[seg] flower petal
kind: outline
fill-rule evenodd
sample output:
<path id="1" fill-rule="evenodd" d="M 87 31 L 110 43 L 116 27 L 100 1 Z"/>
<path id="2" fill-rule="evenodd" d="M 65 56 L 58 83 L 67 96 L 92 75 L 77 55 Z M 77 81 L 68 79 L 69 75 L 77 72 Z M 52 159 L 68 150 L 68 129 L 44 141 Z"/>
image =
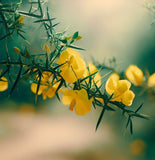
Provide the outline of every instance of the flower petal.
<path id="1" fill-rule="evenodd" d="M 51 78 L 52 74 L 51 72 L 45 71 L 42 73 L 41 82 L 44 83 L 45 83 Z"/>
<path id="2" fill-rule="evenodd" d="M 106 83 L 105 88 L 107 93 L 111 95 L 111 93 L 112 95 L 117 87 L 117 83 L 119 79 L 119 75 L 115 73 L 113 73 L 109 78 Z"/>
<path id="3" fill-rule="evenodd" d="M 67 68 L 66 70 L 62 70 L 62 72 L 60 74 L 66 82 L 73 83 L 78 80 L 77 79 L 77 78 L 75 74 L 71 68 Z"/>
<path id="4" fill-rule="evenodd" d="M 0 80 L 0 92 L 2 92 L 8 89 L 8 81 L 5 77 L 1 77 Z"/>
<path id="5" fill-rule="evenodd" d="M 77 93 L 76 102 L 75 112 L 79 115 L 84 115 L 91 111 L 92 99 L 88 99 L 88 95 L 86 90 L 85 89 L 81 89 L 81 90 L 75 92 Z"/>
<path id="6" fill-rule="evenodd" d="M 51 98 L 55 95 L 56 89 L 57 88 L 51 87 L 50 87 L 47 92 L 48 93 L 46 93 L 49 98 Z"/>
<path id="7" fill-rule="evenodd" d="M 127 106 L 130 106 L 131 105 L 133 100 L 135 96 L 135 94 L 130 90 L 126 91 L 122 96 L 122 103 Z"/>
<path id="8" fill-rule="evenodd" d="M 37 90 L 37 88 L 38 84 L 36 83 L 32 83 L 31 86 L 31 91 L 36 94 Z M 38 95 L 41 95 L 44 89 L 48 87 L 47 86 L 41 85 L 40 86 L 38 91 Z"/>
<path id="9" fill-rule="evenodd" d="M 131 83 L 127 80 L 120 80 L 117 82 L 117 86 L 113 96 L 113 102 L 115 98 L 115 101 L 121 101 L 121 99 L 120 99 L 123 94 L 128 90 L 129 90 L 130 86 L 131 88 Z"/>
<path id="10" fill-rule="evenodd" d="M 74 108 L 76 104 L 76 101 L 77 100 L 73 99 L 70 104 L 69 109 L 69 110 L 73 111 Z"/>
<path id="11" fill-rule="evenodd" d="M 64 105 L 70 105 L 72 101 L 75 97 L 75 92 L 72 90 L 66 90 L 64 91 L 63 92 L 62 101 Z"/>

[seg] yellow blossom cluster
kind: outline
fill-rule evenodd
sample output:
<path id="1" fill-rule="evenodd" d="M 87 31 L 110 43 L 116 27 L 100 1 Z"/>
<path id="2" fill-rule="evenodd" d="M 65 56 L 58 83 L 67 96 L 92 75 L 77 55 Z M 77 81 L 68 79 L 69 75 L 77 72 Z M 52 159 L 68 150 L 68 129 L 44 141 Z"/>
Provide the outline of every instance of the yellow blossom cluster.
<path id="1" fill-rule="evenodd" d="M 60 65 L 59 70 L 60 68 L 60 74 L 65 81 L 66 82 L 71 85 L 75 84 L 77 82 L 81 79 L 85 79 L 84 83 L 91 83 L 91 88 L 95 88 L 95 86 L 100 87 L 101 85 L 101 76 L 98 70 L 94 64 L 90 62 L 87 67 L 85 62 L 81 57 L 80 53 L 70 48 L 68 48 L 61 52 L 56 64 Z M 80 83 L 80 88 L 71 89 L 65 87 L 61 87 L 59 91 L 63 94 L 62 97 L 62 101 L 64 105 L 69 105 L 69 110 L 73 111 L 75 107 L 75 112 L 79 115 L 84 115 L 90 112 L 93 100 L 94 100 L 93 96 L 90 97 L 88 92 L 87 92 L 86 88 L 81 87 L 83 85 L 81 84 Z M 119 80 L 119 76 L 116 74 L 112 74 L 109 78 L 106 84 L 106 89 L 107 93 L 111 95 L 113 94 L 111 101 L 115 101 L 122 102 L 123 104 L 128 106 L 131 105 L 135 95 L 134 94 L 130 89 L 131 84 L 129 81 L 125 80 Z M 54 96 L 57 89 L 60 83 L 58 82 L 57 82 L 53 85 L 51 85 L 52 77 L 52 73 L 48 72 L 43 72 L 42 75 L 41 80 L 41 84 L 38 91 L 38 95 L 42 94 L 44 99 L 46 99 L 46 97 L 52 98 Z M 37 83 L 33 83 L 32 82 L 31 87 L 32 92 L 36 93 L 38 84 Z M 104 100 L 101 98 L 95 98 L 100 100 L 101 103 L 104 103 Z M 79 82 L 82 83 L 84 82 Z"/>
<path id="2" fill-rule="evenodd" d="M 111 101 L 115 101 L 122 102 L 124 105 L 129 106 L 131 105 L 133 100 L 135 96 L 135 94 L 130 90 L 131 84 L 129 81 L 125 80 L 119 80 L 120 78 L 118 74 L 114 73 L 109 77 L 109 78 L 106 83 L 105 87 L 108 94 L 113 95 Z"/>
<path id="3" fill-rule="evenodd" d="M 101 84 L 101 78 L 100 74 L 95 66 L 90 62 L 87 69 L 85 62 L 81 57 L 79 53 L 74 50 L 70 48 L 68 48 L 62 52 L 59 58 L 57 63 L 60 65 L 63 64 L 60 68 L 61 72 L 61 75 L 66 82 L 73 83 L 77 81 L 78 79 L 86 77 L 96 72 L 96 73 L 92 79 L 92 86 L 94 82 L 98 86 L 102 85 Z M 63 91 L 61 90 L 63 94 L 62 99 L 63 104 L 66 105 L 70 105 L 69 108 L 72 112 L 75 106 L 75 112 L 79 115 L 83 115 L 88 113 L 91 109 L 92 101 L 94 99 L 90 98 L 89 100 L 87 91 L 85 89 L 75 90 L 69 90 L 67 89 Z M 87 84 L 89 80 L 90 79 L 86 79 Z"/>
<path id="4" fill-rule="evenodd" d="M 38 70 L 38 74 L 36 75 L 32 84 L 31 85 L 31 91 L 37 95 L 42 95 L 44 99 L 51 98 L 55 95 L 57 91 L 62 93 L 62 101 L 64 105 L 69 105 L 69 108 L 72 112 L 75 108 L 75 112 L 79 115 L 84 115 L 90 112 L 92 104 L 95 98 L 104 104 L 104 99 L 101 97 L 94 97 L 94 95 L 90 95 L 86 87 L 84 87 L 84 84 L 90 84 L 89 89 L 93 91 L 96 87 L 101 88 L 101 76 L 98 70 L 94 64 L 90 61 L 87 66 L 85 62 L 82 58 L 79 52 L 76 51 L 71 48 L 65 48 L 61 53 L 57 61 L 57 65 L 59 65 L 60 79 L 54 78 L 53 73 L 48 71 L 41 72 Z M 109 101 L 115 101 L 120 102 L 127 106 L 131 105 L 135 96 L 135 94 L 130 90 L 131 84 L 128 80 L 120 80 L 119 74 L 113 73 L 106 82 L 105 87 L 107 93 L 112 97 Z M 134 65 L 130 65 L 127 69 L 125 73 L 126 77 L 133 83 L 138 86 L 142 84 L 144 80 L 144 75 L 142 71 L 138 67 Z M 2 92 L 8 88 L 8 82 L 5 77 L 1 77 L 0 82 L 0 91 Z M 148 86 L 155 86 L 155 73 L 148 78 Z M 58 89 L 61 82 L 61 77 L 62 77 L 67 85 L 63 85 Z M 45 45 L 46 52 L 50 52 L 49 46 Z M 78 84 L 77 89 L 74 85 Z M 15 47 L 13 48 L 18 50 Z M 37 71 L 35 68 L 34 71 Z"/>
<path id="5" fill-rule="evenodd" d="M 101 84 L 101 78 L 100 74 L 94 64 L 90 62 L 87 68 L 85 62 L 81 57 L 80 53 L 79 53 L 74 50 L 70 48 L 68 48 L 62 52 L 57 62 L 58 65 L 60 65 L 59 69 L 61 70 L 60 74 L 66 82 L 72 84 L 79 80 L 80 78 L 84 78 L 90 76 L 88 75 L 95 74 L 93 75 L 91 81 L 93 87 L 94 83 L 99 87 Z M 64 105 L 69 105 L 69 109 L 73 111 L 74 107 L 75 108 L 75 112 L 79 115 L 83 115 L 88 113 L 91 109 L 93 98 L 89 98 L 86 89 L 82 88 L 77 90 L 62 88 L 59 91 L 63 94 L 62 97 L 62 101 Z M 55 84 L 51 85 L 51 83 L 53 78 L 52 73 L 45 71 L 42 74 L 41 79 L 41 83 L 37 94 L 39 95 L 43 94 L 43 99 L 46 99 L 46 97 L 51 98 L 54 96 L 57 89 L 60 83 L 55 81 Z M 31 91 L 36 94 L 37 90 L 38 82 L 38 74 L 36 78 L 37 82 L 31 84 Z M 48 50 L 48 46 L 46 45 L 45 47 L 47 52 Z M 86 82 L 89 83 L 89 79 L 86 79 Z"/>

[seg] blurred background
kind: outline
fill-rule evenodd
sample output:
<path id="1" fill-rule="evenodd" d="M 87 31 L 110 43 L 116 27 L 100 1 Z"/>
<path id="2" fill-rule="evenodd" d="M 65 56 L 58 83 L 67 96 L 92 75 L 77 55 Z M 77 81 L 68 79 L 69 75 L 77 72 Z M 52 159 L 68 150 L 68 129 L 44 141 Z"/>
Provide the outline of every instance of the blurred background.
<path id="1" fill-rule="evenodd" d="M 44 101 L 40 96 L 37 105 L 34 104 L 34 95 L 30 90 L 30 85 L 22 82 L 15 90 L 10 98 L 7 97 L 9 90 L 0 93 L 0 159 L 5 160 L 95 160 L 155 160 L 155 119 L 155 98 L 150 98 L 146 93 L 139 97 L 140 89 L 136 90 L 137 95 L 132 108 L 139 106 L 144 101 L 144 106 L 140 111 L 153 117 L 150 121 L 134 118 L 134 135 L 131 136 L 128 129 L 125 136 L 123 136 L 126 120 L 119 112 L 113 113 L 106 113 L 101 124 L 97 132 L 95 132 L 96 123 L 100 114 L 100 109 L 93 110 L 85 116 L 79 116 L 74 113 L 69 111 L 67 106 L 63 105 L 55 98 Z M 125 70 L 131 64 L 135 64 L 143 70 L 148 69 L 151 75 L 155 70 L 155 24 L 150 25 L 154 19 L 154 14 L 146 8 L 146 1 L 140 0 L 77 0 L 63 0 L 59 1 L 53 0 L 49 0 L 48 5 L 52 17 L 56 17 L 60 25 L 55 30 L 60 31 L 67 29 L 68 36 L 72 35 L 77 30 L 83 38 L 77 42 L 77 46 L 87 49 L 81 53 L 88 62 L 92 57 L 99 62 L 108 61 L 109 58 L 115 57 L 117 62 L 117 69 Z M 34 25 L 27 23 L 28 19 L 24 19 L 25 23 L 24 29 L 29 33 L 27 37 L 31 43 L 30 47 L 34 53 L 41 52 L 42 47 L 45 42 L 42 36 L 42 32 L 38 34 L 39 26 Z M 4 58 L 4 47 L 1 42 L 0 60 Z M 16 39 L 16 44 L 18 48 L 22 43 L 17 36 Z M 27 1 L 25 0 L 24 3 L 23 9 L 27 7 Z M 153 0 L 149 0 L 148 2 L 153 3 Z M 10 42 L 12 46 L 16 45 Z"/>

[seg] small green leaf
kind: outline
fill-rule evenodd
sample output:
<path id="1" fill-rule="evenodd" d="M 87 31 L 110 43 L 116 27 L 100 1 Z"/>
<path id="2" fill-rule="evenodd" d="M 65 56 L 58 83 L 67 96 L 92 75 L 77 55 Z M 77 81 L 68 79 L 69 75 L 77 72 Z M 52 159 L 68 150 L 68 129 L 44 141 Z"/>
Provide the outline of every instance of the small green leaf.
<path id="1" fill-rule="evenodd" d="M 88 75 L 90 76 L 87 76 L 84 78 L 80 80 L 80 83 L 89 78 L 89 79 L 97 73 L 99 71 L 93 72 L 95 73 Z"/>
<path id="2" fill-rule="evenodd" d="M 55 70 L 60 67 L 67 63 L 66 61 L 65 63 L 63 63 L 53 68 L 53 70 Z"/>
<path id="3" fill-rule="evenodd" d="M 70 41 L 70 43 L 71 45 L 74 41 L 74 39 Z"/>
<path id="4" fill-rule="evenodd" d="M 130 132 L 132 136 L 133 133 L 133 124 L 131 118 L 129 119 L 130 121 Z"/>
<path id="5" fill-rule="evenodd" d="M 34 21 L 34 23 L 43 22 L 54 20 L 57 18 L 52 18 L 50 19 L 43 19 Z"/>
<path id="6" fill-rule="evenodd" d="M 48 70 L 48 61 L 49 63 L 48 59 L 48 55 L 46 51 L 46 67 Z"/>
<path id="7" fill-rule="evenodd" d="M 57 93 L 59 89 L 63 86 L 64 82 L 64 80 L 62 78 L 61 81 L 59 85 L 56 90 Z"/>
<path id="8" fill-rule="evenodd" d="M 67 39 L 59 40 L 63 43 L 66 44 L 67 43 Z"/>
<path id="9" fill-rule="evenodd" d="M 77 47 L 72 45 L 68 45 L 67 47 L 68 47 L 79 50 L 85 50 L 85 49 Z"/>
<path id="10" fill-rule="evenodd" d="M 0 78 L 4 76 L 9 70 L 9 66 L 0 76 Z"/>
<path id="11" fill-rule="evenodd" d="M 103 107 L 103 105 L 99 100 L 95 99 L 95 101 L 94 101 L 96 105 Z"/>
<path id="12" fill-rule="evenodd" d="M 130 121 L 130 116 L 129 116 L 127 121 L 126 128 L 126 130 L 128 126 Z"/>
<path id="13" fill-rule="evenodd" d="M 33 58 L 32 57 L 29 52 L 27 48 L 25 46 L 25 54 L 23 56 L 29 59 L 29 60 Z"/>
<path id="14" fill-rule="evenodd" d="M 100 95 L 101 97 L 102 95 L 102 94 L 100 90 L 96 84 L 94 81 L 94 83 L 95 87 L 97 91 Z"/>
<path id="15" fill-rule="evenodd" d="M 53 28 L 60 24 L 61 23 L 57 23 L 51 26 L 53 27 Z"/>
<path id="16" fill-rule="evenodd" d="M 149 116 L 142 114 L 134 114 L 131 116 L 133 116 L 145 119 L 149 120 L 151 118 Z"/>
<path id="17" fill-rule="evenodd" d="M 96 132 L 98 128 L 102 119 L 105 112 L 105 108 L 103 108 L 98 120 L 97 124 L 96 125 Z"/>
<path id="18" fill-rule="evenodd" d="M 72 37 L 73 41 L 74 40 L 78 37 L 79 33 L 78 31 L 74 33 Z"/>
<path id="19" fill-rule="evenodd" d="M 40 88 L 41 80 L 42 73 L 40 71 L 39 73 L 38 77 L 39 75 L 39 80 L 37 86 L 37 90 L 35 96 L 35 104 L 37 102 L 37 98 L 39 89 Z"/>
<path id="20" fill-rule="evenodd" d="M 25 40 L 27 39 L 19 32 L 16 33 Z"/>
<path id="21" fill-rule="evenodd" d="M 137 109 L 135 112 L 136 113 L 142 108 L 143 104 L 143 102 Z"/>
<path id="22" fill-rule="evenodd" d="M 58 92 L 55 93 L 59 101 L 61 102 L 61 100 L 59 96 Z"/>
<path id="23" fill-rule="evenodd" d="M 111 107 L 107 105 L 106 104 L 106 109 L 112 111 L 117 111 Z"/>
<path id="24" fill-rule="evenodd" d="M 10 93 L 9 94 L 9 98 L 15 88 L 17 84 L 19 81 L 22 70 L 22 67 L 24 66 L 21 65 L 16 79 L 14 83 L 12 88 L 11 89 Z"/>
<path id="25" fill-rule="evenodd" d="M 96 106 L 94 105 L 96 105 L 94 101 L 92 103 L 95 110 L 96 108 Z"/>
<path id="26" fill-rule="evenodd" d="M 24 15 L 38 18 L 42 18 L 42 15 L 39 15 L 35 14 L 22 11 L 18 11 L 19 13 Z"/>

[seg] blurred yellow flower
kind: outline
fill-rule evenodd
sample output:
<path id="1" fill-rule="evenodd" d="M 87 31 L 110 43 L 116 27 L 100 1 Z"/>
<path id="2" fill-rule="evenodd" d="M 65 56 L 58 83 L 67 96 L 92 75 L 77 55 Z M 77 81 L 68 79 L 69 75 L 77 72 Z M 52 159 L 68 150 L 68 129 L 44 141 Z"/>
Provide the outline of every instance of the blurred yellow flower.
<path id="1" fill-rule="evenodd" d="M 106 83 L 105 88 L 108 94 L 112 95 L 113 93 L 113 96 L 111 100 L 112 101 L 122 102 L 124 105 L 129 106 L 131 105 L 133 100 L 135 96 L 135 94 L 130 90 L 129 90 L 131 86 L 131 83 L 129 81 L 125 80 L 119 80 L 119 75 L 115 73 L 113 73 L 109 78 Z"/>
<path id="2" fill-rule="evenodd" d="M 101 85 L 101 76 L 99 72 L 96 71 L 98 71 L 95 65 L 91 62 L 89 62 L 88 65 L 89 70 L 90 71 L 86 70 L 84 77 L 86 77 L 96 72 L 98 73 L 94 74 L 96 75 L 91 77 L 93 78 L 94 76 L 94 81 L 92 79 L 92 85 L 94 85 L 94 82 L 95 82 L 98 87 Z M 85 80 L 87 81 L 88 82 L 89 82 L 89 78 Z"/>
<path id="3" fill-rule="evenodd" d="M 139 139 L 138 139 L 134 141 L 130 144 L 130 152 L 134 155 L 139 155 L 143 153 L 145 149 L 145 145 L 146 146 L 144 142 L 145 141 L 143 141 Z"/>
<path id="4" fill-rule="evenodd" d="M 20 54 L 20 52 L 21 52 L 19 48 L 15 47 L 12 48 L 16 51 L 15 52 Z"/>
<path id="5" fill-rule="evenodd" d="M 26 18 L 24 16 L 20 16 L 18 20 L 20 24 L 21 22 L 22 24 L 22 21 Z"/>
<path id="6" fill-rule="evenodd" d="M 81 37 L 83 36 L 78 36 L 75 40 L 77 41 L 83 38 Z"/>
<path id="7" fill-rule="evenodd" d="M 64 105 L 70 105 L 69 108 L 72 112 L 75 107 L 75 110 L 76 114 L 80 115 L 84 115 L 91 111 L 92 99 L 93 101 L 92 97 L 90 100 L 88 97 L 87 91 L 84 89 L 80 89 L 82 90 L 67 90 L 63 91 L 62 101 Z"/>
<path id="8" fill-rule="evenodd" d="M 73 83 L 83 76 L 86 70 L 86 65 L 83 59 L 81 59 L 80 54 L 74 50 L 70 48 L 68 48 L 62 52 L 59 58 L 57 63 L 60 64 L 58 65 L 64 64 L 60 67 L 61 73 L 60 72 L 61 76 L 65 79 L 64 80 L 70 83 Z"/>
<path id="9" fill-rule="evenodd" d="M 142 70 L 135 65 L 130 65 L 126 70 L 125 74 L 128 79 L 133 83 L 138 86 L 140 86 L 143 81 L 144 77 Z"/>
<path id="10" fill-rule="evenodd" d="M 148 81 L 148 85 L 151 87 L 155 87 L 155 73 L 153 73 L 150 77 L 149 75 Z"/>
<path id="11" fill-rule="evenodd" d="M 48 45 L 46 43 L 45 46 L 44 45 L 46 52 L 51 52 L 51 51 Z"/>
<path id="12" fill-rule="evenodd" d="M 70 35 L 69 37 L 65 37 L 66 40 L 70 40 L 72 37 Z"/>
<path id="13" fill-rule="evenodd" d="M 8 81 L 5 77 L 1 77 L 0 80 L 0 92 L 2 92 L 8 89 Z"/>
<path id="14" fill-rule="evenodd" d="M 35 106 L 31 104 L 25 103 L 24 103 L 20 105 L 19 111 L 20 113 L 29 114 L 34 114 L 35 112 Z"/>

